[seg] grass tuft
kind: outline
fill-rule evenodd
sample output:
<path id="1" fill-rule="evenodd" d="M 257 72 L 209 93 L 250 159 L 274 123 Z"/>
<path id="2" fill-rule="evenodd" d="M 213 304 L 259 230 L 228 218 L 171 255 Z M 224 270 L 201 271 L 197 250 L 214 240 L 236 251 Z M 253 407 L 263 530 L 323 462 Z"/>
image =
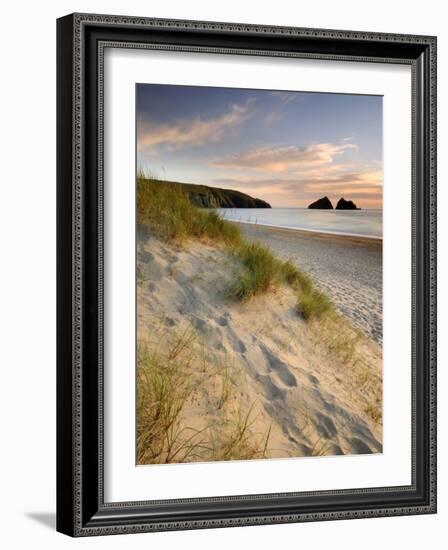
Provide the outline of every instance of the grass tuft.
<path id="1" fill-rule="evenodd" d="M 269 449 L 269 442 L 271 434 L 272 426 L 271 424 L 265 434 L 253 434 L 253 428 L 258 416 L 255 411 L 255 403 L 252 403 L 244 414 L 239 408 L 233 416 L 227 417 L 220 427 L 211 430 L 211 437 L 210 454 L 213 460 L 227 461 L 232 460 L 242 460 L 258 458 L 269 458 L 270 454 Z"/>
<path id="2" fill-rule="evenodd" d="M 179 362 L 170 361 L 156 354 L 147 353 L 140 357 L 138 372 L 137 415 L 138 422 L 137 429 L 137 460 L 138 464 L 151 463 L 170 463 L 179 455 L 179 461 L 185 459 L 190 449 L 181 442 L 182 429 L 181 424 L 181 415 L 184 405 L 190 394 L 191 390 L 184 375 L 183 364 Z"/>
<path id="3" fill-rule="evenodd" d="M 282 263 L 281 269 L 286 282 L 294 288 L 298 288 L 303 292 L 312 292 L 313 284 L 309 276 L 301 271 L 293 264 L 291 260 Z"/>
<path id="4" fill-rule="evenodd" d="M 234 284 L 231 286 L 230 295 L 239 300 L 246 300 L 258 294 L 264 293 L 281 282 L 281 263 L 272 253 L 269 248 L 258 243 L 252 242 L 244 242 L 236 251 L 237 256 L 241 262 L 242 266 Z"/>
<path id="5" fill-rule="evenodd" d="M 381 399 L 377 399 L 377 400 L 369 402 L 364 408 L 364 411 L 374 422 L 376 424 L 380 423 L 382 420 L 382 406 Z"/>
<path id="6" fill-rule="evenodd" d="M 327 296 L 319 291 L 311 289 L 309 292 L 303 292 L 298 295 L 297 302 L 297 308 L 299 313 L 307 320 L 311 319 L 315 317 L 320 317 L 324 314 L 330 312 L 333 308 L 332 304 Z"/>
<path id="7" fill-rule="evenodd" d="M 205 358 L 206 350 L 199 343 L 193 330 L 188 328 L 183 332 L 174 333 L 166 344 L 163 353 L 151 351 L 140 343 L 137 352 L 137 464 L 154 464 L 258 458 L 269 458 L 269 443 L 271 426 L 264 435 L 254 432 L 254 425 L 258 417 L 254 402 L 246 408 L 234 407 L 232 396 L 236 381 L 230 365 L 224 364 L 218 370 L 208 371 Z M 199 429 L 187 424 L 188 413 L 186 408 L 208 393 L 210 376 L 217 376 L 221 389 L 219 400 L 214 406 L 214 419 L 204 425 Z M 198 370 L 198 364 L 204 368 Z"/>

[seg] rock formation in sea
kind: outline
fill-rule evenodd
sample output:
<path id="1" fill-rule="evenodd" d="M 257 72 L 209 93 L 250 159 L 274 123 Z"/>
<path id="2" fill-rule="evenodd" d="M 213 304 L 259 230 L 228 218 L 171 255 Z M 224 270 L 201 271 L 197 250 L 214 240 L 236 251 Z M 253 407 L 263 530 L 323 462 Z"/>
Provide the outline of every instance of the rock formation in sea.
<path id="1" fill-rule="evenodd" d="M 331 202 L 327 196 L 324 197 L 319 199 L 308 206 L 309 209 L 333 209 L 333 206 Z"/>
<path id="2" fill-rule="evenodd" d="M 336 209 L 347 210 L 355 210 L 359 209 L 353 201 L 349 200 L 347 201 L 343 198 L 341 198 L 338 202 L 336 206 Z"/>

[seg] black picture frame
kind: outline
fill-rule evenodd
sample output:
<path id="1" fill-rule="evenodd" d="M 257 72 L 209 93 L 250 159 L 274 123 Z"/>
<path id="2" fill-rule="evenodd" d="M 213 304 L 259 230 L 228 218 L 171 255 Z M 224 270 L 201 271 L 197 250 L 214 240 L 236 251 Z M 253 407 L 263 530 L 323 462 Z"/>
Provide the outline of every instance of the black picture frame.
<path id="1" fill-rule="evenodd" d="M 57 20 L 57 435 L 57 530 L 70 536 L 82 536 L 182 529 L 189 529 L 431 513 L 436 513 L 436 37 L 223 23 L 154 19 L 107 15 L 73 14 Z M 104 48 L 112 43 L 117 47 L 154 47 L 163 49 L 275 56 L 407 64 L 412 67 L 412 160 L 412 290 L 412 485 L 346 490 L 204 498 L 157 502 L 138 502 L 104 503 L 102 430 L 103 424 L 103 204 L 102 161 L 102 88 Z"/>

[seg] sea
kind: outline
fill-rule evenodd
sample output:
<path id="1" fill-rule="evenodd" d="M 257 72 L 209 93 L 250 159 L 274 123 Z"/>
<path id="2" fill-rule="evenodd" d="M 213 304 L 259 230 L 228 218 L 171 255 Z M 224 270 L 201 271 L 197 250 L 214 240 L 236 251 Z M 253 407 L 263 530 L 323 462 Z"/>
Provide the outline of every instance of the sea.
<path id="1" fill-rule="evenodd" d="M 382 209 L 340 210 L 324 210 L 301 208 L 222 208 L 218 210 L 225 220 L 249 223 L 275 227 L 342 235 L 377 238 L 382 239 Z"/>

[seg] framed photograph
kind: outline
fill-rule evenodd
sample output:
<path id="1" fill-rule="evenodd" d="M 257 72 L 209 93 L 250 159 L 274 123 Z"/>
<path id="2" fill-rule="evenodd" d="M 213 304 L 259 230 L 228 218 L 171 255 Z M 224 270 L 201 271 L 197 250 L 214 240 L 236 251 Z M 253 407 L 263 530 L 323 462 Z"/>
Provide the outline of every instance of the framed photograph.
<path id="1" fill-rule="evenodd" d="M 57 530 L 78 536 L 436 513 L 436 37 L 83 14 L 72 14 L 57 20 L 58 262 L 58 359 Z"/>

